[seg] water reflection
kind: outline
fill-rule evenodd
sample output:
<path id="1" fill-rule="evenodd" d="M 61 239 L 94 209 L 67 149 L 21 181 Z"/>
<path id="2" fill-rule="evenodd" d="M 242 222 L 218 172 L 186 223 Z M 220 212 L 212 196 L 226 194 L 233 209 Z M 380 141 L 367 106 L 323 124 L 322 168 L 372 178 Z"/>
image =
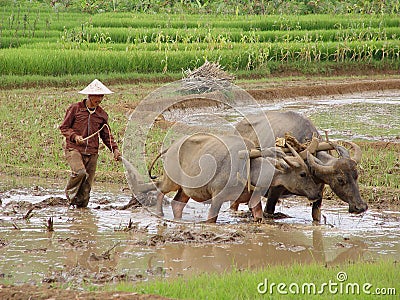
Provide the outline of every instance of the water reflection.
<path id="1" fill-rule="evenodd" d="M 300 263 L 305 264 L 310 263 L 335 264 L 352 261 L 357 261 L 362 259 L 367 246 L 364 242 L 359 240 L 342 242 L 336 242 L 325 237 L 320 229 L 315 229 L 310 232 L 311 238 L 301 232 L 294 231 L 282 232 L 272 228 L 268 236 L 259 236 L 242 244 L 232 245 L 210 245 L 194 247 L 189 247 L 182 245 L 168 245 L 157 251 L 163 262 L 163 266 L 171 276 L 176 276 L 192 274 L 197 274 L 205 272 L 222 272 L 233 269 L 254 269 L 264 267 L 270 265 L 285 265 L 295 263 Z"/>

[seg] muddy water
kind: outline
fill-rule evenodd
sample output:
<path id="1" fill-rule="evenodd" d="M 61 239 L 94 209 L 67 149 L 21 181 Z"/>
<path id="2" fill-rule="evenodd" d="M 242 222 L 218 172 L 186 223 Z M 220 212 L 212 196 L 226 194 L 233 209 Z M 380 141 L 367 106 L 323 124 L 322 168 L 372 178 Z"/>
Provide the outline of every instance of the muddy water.
<path id="1" fill-rule="evenodd" d="M 184 211 L 183 224 L 160 219 L 151 214 L 151 210 L 141 208 L 126 210 L 115 209 L 129 202 L 131 196 L 117 187 L 98 188 L 93 192 L 89 209 L 74 209 L 64 205 L 50 206 L 33 210 L 33 216 L 27 220 L 22 219 L 28 210 L 28 203 L 38 204 L 50 197 L 63 197 L 61 189 L 35 188 L 11 190 L 1 195 L 2 201 L 0 217 L 0 268 L 1 280 L 16 283 L 27 282 L 36 283 L 43 282 L 80 283 L 85 282 L 100 283 L 124 279 L 141 280 L 157 277 L 187 276 L 204 272 L 220 272 L 234 268 L 256 268 L 273 264 L 288 264 L 292 262 L 334 264 L 351 261 L 372 260 L 383 258 L 400 260 L 400 213 L 395 211 L 380 212 L 371 210 L 360 216 L 350 216 L 342 202 L 334 206 L 324 205 L 324 225 L 312 226 L 311 209 L 304 198 L 288 197 L 276 209 L 292 217 L 259 224 L 250 223 L 246 206 L 240 206 L 238 214 L 233 214 L 224 206 L 217 225 L 193 224 L 205 216 L 209 206 L 190 201 Z M 48 232 L 45 226 L 49 217 L 53 217 L 54 231 Z M 167 219 L 172 216 L 170 205 L 164 207 Z M 130 219 L 133 225 L 127 229 Z"/>

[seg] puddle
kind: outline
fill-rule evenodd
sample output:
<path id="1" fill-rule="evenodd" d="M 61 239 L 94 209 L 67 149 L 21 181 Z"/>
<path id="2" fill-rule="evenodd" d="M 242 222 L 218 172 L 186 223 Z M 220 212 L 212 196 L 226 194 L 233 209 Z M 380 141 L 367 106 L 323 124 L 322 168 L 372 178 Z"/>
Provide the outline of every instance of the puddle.
<path id="1" fill-rule="evenodd" d="M 114 187 L 113 192 L 93 191 L 89 209 L 78 210 L 62 206 L 51 206 L 33 210 L 33 216 L 27 220 L 23 219 L 29 204 L 37 204 L 51 197 L 63 197 L 62 190 L 50 191 L 36 187 L 28 189 L 11 190 L 1 195 L 2 203 L 0 217 L 0 273 L 2 278 L 14 283 L 67 282 L 74 283 L 89 282 L 93 284 L 124 279 L 135 280 L 145 280 L 157 277 L 168 277 L 187 276 L 204 272 L 221 272 L 232 269 L 257 268 L 273 264 L 308 263 L 315 262 L 329 264 L 362 260 L 376 260 L 381 258 L 400 259 L 400 213 L 393 211 L 380 212 L 371 210 L 360 216 L 348 215 L 346 206 L 339 204 L 332 207 L 324 205 L 323 214 L 326 219 L 326 225 L 312 226 L 311 209 L 304 197 L 288 197 L 277 207 L 277 211 L 289 214 L 291 218 L 256 224 L 249 222 L 246 205 L 239 205 L 239 215 L 230 213 L 227 205 L 223 207 L 217 225 L 196 224 L 190 223 L 206 216 L 209 206 L 190 200 L 184 211 L 185 224 L 159 219 L 143 208 L 128 210 L 109 209 L 111 205 L 119 207 L 129 202 L 131 196 Z M 53 217 L 54 231 L 48 232 L 45 226 L 49 217 Z M 167 217 L 172 217 L 170 205 L 166 205 L 164 209 Z M 128 231 L 129 220 L 133 225 Z"/>
<path id="2" fill-rule="evenodd" d="M 379 141 L 388 141 L 399 142 L 400 138 L 400 97 L 398 92 L 393 91 L 356 94 L 352 95 L 344 95 L 326 96 L 315 98 L 299 98 L 295 100 L 271 102 L 271 101 L 265 103 L 261 102 L 260 106 L 237 107 L 236 109 L 227 109 L 223 110 L 214 108 L 194 109 L 180 113 L 175 111 L 165 113 L 165 118 L 171 121 L 185 122 L 189 125 L 203 126 L 207 123 L 207 127 L 222 128 L 228 131 L 233 130 L 233 125 L 243 117 L 238 114 L 238 110 L 249 115 L 259 113 L 261 109 L 262 111 L 287 110 L 293 110 L 301 113 L 310 118 L 319 129 L 323 130 L 328 129 L 331 137 L 336 138 L 359 139 Z"/>

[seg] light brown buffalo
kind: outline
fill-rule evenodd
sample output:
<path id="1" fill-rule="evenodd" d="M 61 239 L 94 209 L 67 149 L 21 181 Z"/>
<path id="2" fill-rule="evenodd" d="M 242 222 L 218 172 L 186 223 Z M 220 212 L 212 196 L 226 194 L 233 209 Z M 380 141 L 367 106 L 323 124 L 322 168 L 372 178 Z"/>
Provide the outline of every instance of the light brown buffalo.
<path id="1" fill-rule="evenodd" d="M 311 199 L 318 199 L 320 188 L 315 184 L 307 166 L 299 155 L 287 156 L 282 152 L 269 149 L 250 159 L 249 150 L 254 149 L 254 144 L 248 140 L 236 135 L 223 135 L 219 136 L 208 134 L 198 133 L 175 142 L 164 154 L 164 173 L 161 182 L 155 183 L 160 192 L 157 203 L 157 213 L 162 215 L 162 201 L 165 194 L 172 191 L 178 191 L 171 204 L 173 212 L 175 218 L 181 218 L 183 209 L 190 198 L 198 202 L 211 201 L 207 222 L 216 222 L 221 205 L 226 201 L 235 201 L 239 203 L 248 203 L 254 217 L 257 221 L 262 218 L 261 196 L 271 187 L 282 186 L 292 193 L 303 195 Z M 272 154 L 279 153 L 278 157 L 268 157 Z"/>

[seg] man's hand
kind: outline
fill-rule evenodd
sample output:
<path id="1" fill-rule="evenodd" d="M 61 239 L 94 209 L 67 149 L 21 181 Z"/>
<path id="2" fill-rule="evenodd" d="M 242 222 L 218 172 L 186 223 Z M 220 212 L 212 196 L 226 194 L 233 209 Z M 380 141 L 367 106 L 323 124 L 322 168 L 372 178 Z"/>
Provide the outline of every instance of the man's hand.
<path id="1" fill-rule="evenodd" d="M 119 150 L 117 149 L 115 149 L 114 152 L 114 160 L 119 161 L 121 160 L 121 154 Z"/>
<path id="2" fill-rule="evenodd" d="M 79 145 L 80 145 L 84 144 L 84 140 L 82 136 L 78 135 L 75 137 L 75 142 Z"/>

